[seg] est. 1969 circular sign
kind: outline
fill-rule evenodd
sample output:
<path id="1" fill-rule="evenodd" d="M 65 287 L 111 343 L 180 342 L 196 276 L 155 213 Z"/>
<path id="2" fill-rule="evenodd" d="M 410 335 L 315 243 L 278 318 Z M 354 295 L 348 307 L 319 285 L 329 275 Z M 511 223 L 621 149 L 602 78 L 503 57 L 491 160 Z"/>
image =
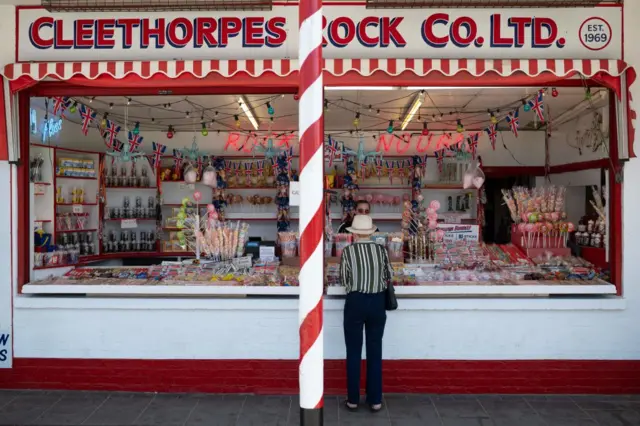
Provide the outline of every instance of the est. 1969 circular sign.
<path id="1" fill-rule="evenodd" d="M 591 17 L 583 22 L 579 30 L 579 35 L 582 45 L 586 47 L 587 49 L 596 51 L 604 49 L 610 42 L 612 37 L 612 29 L 608 22 L 601 18 L 597 17 Z"/>

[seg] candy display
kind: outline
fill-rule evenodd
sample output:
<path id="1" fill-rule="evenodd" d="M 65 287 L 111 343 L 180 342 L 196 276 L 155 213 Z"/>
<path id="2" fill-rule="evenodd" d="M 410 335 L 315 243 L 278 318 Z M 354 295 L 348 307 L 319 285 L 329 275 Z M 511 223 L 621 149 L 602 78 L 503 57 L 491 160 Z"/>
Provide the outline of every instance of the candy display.
<path id="1" fill-rule="evenodd" d="M 56 168 L 56 175 L 63 177 L 73 177 L 96 178 L 96 173 L 95 164 L 93 160 L 68 158 L 59 158 Z"/>
<path id="2" fill-rule="evenodd" d="M 525 248 L 566 248 L 569 234 L 575 230 L 575 224 L 566 221 L 565 202 L 566 187 L 548 186 L 550 187 L 538 187 L 531 189 L 520 187 L 515 187 L 510 191 L 503 190 L 503 198 L 509 209 L 512 219 L 517 225 L 517 230 L 520 236 L 520 245 Z"/>
<path id="3" fill-rule="evenodd" d="M 138 171 L 135 166 L 130 168 L 124 165 L 122 165 L 118 171 L 118 166 L 112 166 L 109 174 L 105 170 L 104 183 L 106 187 L 150 187 L 154 186 L 148 168 L 143 165 Z"/>
<path id="4" fill-rule="evenodd" d="M 138 231 L 128 230 L 116 231 L 112 230 L 109 234 L 102 239 L 102 253 L 120 253 L 131 252 L 156 251 L 156 239 L 154 231 Z"/>
<path id="5" fill-rule="evenodd" d="M 297 233 L 293 232 L 278 232 L 278 239 L 281 249 L 281 254 L 283 258 L 289 258 L 297 256 L 298 241 L 298 237 Z"/>
<path id="6" fill-rule="evenodd" d="M 131 204 L 131 198 L 128 196 L 124 196 L 122 202 L 122 207 L 117 207 L 107 206 L 105 209 L 105 219 L 152 219 L 156 217 L 156 208 L 155 204 L 156 200 L 156 196 L 148 196 L 145 203 L 142 196 L 136 196 L 135 198 L 134 205 Z"/>

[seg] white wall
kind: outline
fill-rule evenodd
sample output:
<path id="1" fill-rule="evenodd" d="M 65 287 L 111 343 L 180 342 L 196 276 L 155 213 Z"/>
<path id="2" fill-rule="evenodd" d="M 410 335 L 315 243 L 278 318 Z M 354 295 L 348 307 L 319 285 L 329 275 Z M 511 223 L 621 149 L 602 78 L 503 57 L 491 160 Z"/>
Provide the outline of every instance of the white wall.
<path id="1" fill-rule="evenodd" d="M 496 300 L 486 299 L 456 300 L 403 300 L 401 310 L 390 314 L 384 343 L 385 358 L 452 359 L 640 359 L 640 287 L 637 280 L 640 275 L 640 227 L 635 225 L 640 205 L 637 188 L 640 183 L 640 159 L 633 159 L 625 165 L 624 222 L 629 224 L 624 230 L 624 297 L 623 301 L 547 300 L 524 301 L 517 299 Z M 35 299 L 19 298 L 15 313 L 16 357 L 132 358 L 184 358 L 203 359 L 255 358 L 294 359 L 298 356 L 297 313 L 294 302 L 276 300 L 262 301 L 243 300 L 239 301 L 99 299 Z M 344 358 L 340 302 L 326 303 L 325 330 L 325 357 Z M 637 40 L 640 36 L 640 28 L 633 19 L 640 14 L 640 2 L 626 2 L 626 40 Z M 640 70 L 640 52 L 628 41 L 625 59 Z M 636 83 L 633 92 L 635 100 L 640 99 L 640 83 Z"/>

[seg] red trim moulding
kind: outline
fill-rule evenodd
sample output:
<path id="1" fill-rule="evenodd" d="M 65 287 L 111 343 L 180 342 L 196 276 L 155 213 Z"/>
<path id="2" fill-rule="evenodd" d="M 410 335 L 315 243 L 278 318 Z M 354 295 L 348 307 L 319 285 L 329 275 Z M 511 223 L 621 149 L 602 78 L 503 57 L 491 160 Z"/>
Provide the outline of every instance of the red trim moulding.
<path id="1" fill-rule="evenodd" d="M 256 393 L 261 394 L 299 394 L 298 360 L 173 360 L 14 358 L 13 368 L 0 371 L 0 389 L 47 389 L 158 392 Z M 514 360 L 500 361 L 430 360 L 384 360 L 383 365 L 383 390 L 388 393 L 529 394 L 640 394 L 640 360 Z M 344 394 L 346 387 L 345 360 L 325 360 L 325 394 Z"/>

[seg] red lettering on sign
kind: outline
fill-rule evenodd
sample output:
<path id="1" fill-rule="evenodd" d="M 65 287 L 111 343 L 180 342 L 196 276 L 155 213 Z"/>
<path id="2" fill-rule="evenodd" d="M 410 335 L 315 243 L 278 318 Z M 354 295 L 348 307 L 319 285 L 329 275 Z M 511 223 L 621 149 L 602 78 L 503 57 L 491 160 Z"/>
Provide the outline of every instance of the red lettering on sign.
<path id="1" fill-rule="evenodd" d="M 94 22 L 92 19 L 79 19 L 75 21 L 74 30 L 74 35 L 75 47 L 83 49 L 92 48 L 94 44 L 93 40 L 93 36 Z"/>
<path id="2" fill-rule="evenodd" d="M 219 23 L 219 33 L 218 38 L 220 47 L 225 47 L 228 45 L 229 39 L 237 36 L 240 34 L 242 26 L 242 22 L 240 18 L 232 17 L 221 17 Z"/>
<path id="3" fill-rule="evenodd" d="M 122 46 L 124 49 L 128 49 L 132 47 L 133 43 L 133 28 L 141 26 L 141 20 L 137 18 L 118 18 L 115 25 L 119 28 L 122 28 L 122 32 L 123 36 Z M 110 21 L 108 18 L 103 21 Z M 96 20 L 99 22 L 104 20 Z"/>
<path id="4" fill-rule="evenodd" d="M 63 20 L 56 20 L 54 24 L 54 47 L 58 49 L 71 49 L 74 45 L 74 39 L 65 39 L 63 32 Z"/>
<path id="5" fill-rule="evenodd" d="M 501 14 L 495 14 L 490 16 L 491 36 L 491 47 L 511 47 L 514 41 L 513 38 L 504 37 L 501 32 Z"/>
<path id="6" fill-rule="evenodd" d="M 378 143 L 376 149 L 376 151 L 384 150 L 384 152 L 388 153 L 393 143 L 393 138 L 391 138 L 388 142 L 387 139 L 387 135 L 383 134 L 382 133 L 379 137 Z"/>
<path id="7" fill-rule="evenodd" d="M 96 19 L 95 22 L 95 48 L 103 49 L 104 48 L 113 48 L 115 45 L 114 36 L 116 23 L 116 19 Z M 123 39 L 123 48 L 127 48 L 125 45 L 125 39 Z M 131 44 L 131 40 L 129 40 L 129 48 Z"/>
<path id="8" fill-rule="evenodd" d="M 276 17 L 267 21 L 265 31 L 266 29 L 267 36 L 265 39 L 265 44 L 269 47 L 278 47 L 283 45 L 287 37 L 287 33 L 284 27 L 286 23 L 286 19 L 283 17 Z"/>
<path id="9" fill-rule="evenodd" d="M 240 139 L 241 135 L 238 133 L 230 133 L 228 136 L 227 141 L 224 148 L 225 151 L 228 150 L 229 146 L 232 146 L 236 151 L 240 149 L 239 148 L 237 144 Z"/>
<path id="10" fill-rule="evenodd" d="M 380 30 L 378 29 L 376 36 L 369 36 L 366 30 L 370 27 L 380 28 L 380 20 L 376 17 L 370 16 L 365 18 L 357 24 L 357 36 L 359 41 L 363 46 L 368 47 L 376 47 L 380 41 Z"/>
<path id="11" fill-rule="evenodd" d="M 403 36 L 399 33 L 398 27 L 404 19 L 404 17 L 396 17 L 392 18 L 384 17 L 381 20 L 382 31 L 381 32 L 382 36 L 380 42 L 381 47 L 388 47 L 392 43 L 397 47 L 402 47 L 406 46 L 406 41 Z"/>
<path id="12" fill-rule="evenodd" d="M 533 29 L 532 45 L 537 48 L 544 47 L 550 47 L 555 41 L 558 36 L 558 29 L 557 25 L 553 19 L 541 17 L 539 18 L 534 18 L 532 23 Z M 559 42 L 558 47 L 563 47 L 565 42 L 561 42 L 562 38 Z"/>
<path id="13" fill-rule="evenodd" d="M 525 42 L 526 36 L 526 28 L 531 26 L 532 18 L 528 17 L 512 17 L 508 19 L 508 25 L 514 28 L 514 47 L 523 47 Z"/>
<path id="14" fill-rule="evenodd" d="M 214 34 L 217 30 L 217 19 L 210 17 L 195 18 L 195 32 L 194 47 L 202 47 L 206 43 L 207 47 L 217 47 L 217 41 Z"/>
<path id="15" fill-rule="evenodd" d="M 422 35 L 424 42 L 433 47 L 439 48 L 443 48 L 448 44 L 449 40 L 449 36 L 447 35 L 440 37 L 435 35 L 434 30 L 434 25 L 448 25 L 449 21 L 449 15 L 445 13 L 436 13 L 431 15 L 423 22 L 422 27 Z"/>
<path id="16" fill-rule="evenodd" d="M 41 49 L 49 48 L 53 46 L 53 38 L 45 39 L 40 36 L 40 30 L 43 28 L 54 28 L 54 18 L 47 16 L 43 17 L 37 18 L 34 22 L 30 24 L 28 33 L 31 42 L 34 47 Z"/>
<path id="17" fill-rule="evenodd" d="M 411 134 L 409 133 L 403 133 L 399 139 L 394 133 L 393 137 L 397 139 L 396 146 L 396 150 L 398 154 L 402 154 L 406 152 L 410 147 L 411 143 Z"/>
<path id="18" fill-rule="evenodd" d="M 160 48 L 164 47 L 166 43 L 165 28 L 165 18 L 159 18 L 155 20 L 155 27 L 151 27 L 151 22 L 147 19 L 142 19 L 141 34 L 141 48 L 145 49 L 149 47 L 151 38 L 155 39 L 155 48 Z"/>

